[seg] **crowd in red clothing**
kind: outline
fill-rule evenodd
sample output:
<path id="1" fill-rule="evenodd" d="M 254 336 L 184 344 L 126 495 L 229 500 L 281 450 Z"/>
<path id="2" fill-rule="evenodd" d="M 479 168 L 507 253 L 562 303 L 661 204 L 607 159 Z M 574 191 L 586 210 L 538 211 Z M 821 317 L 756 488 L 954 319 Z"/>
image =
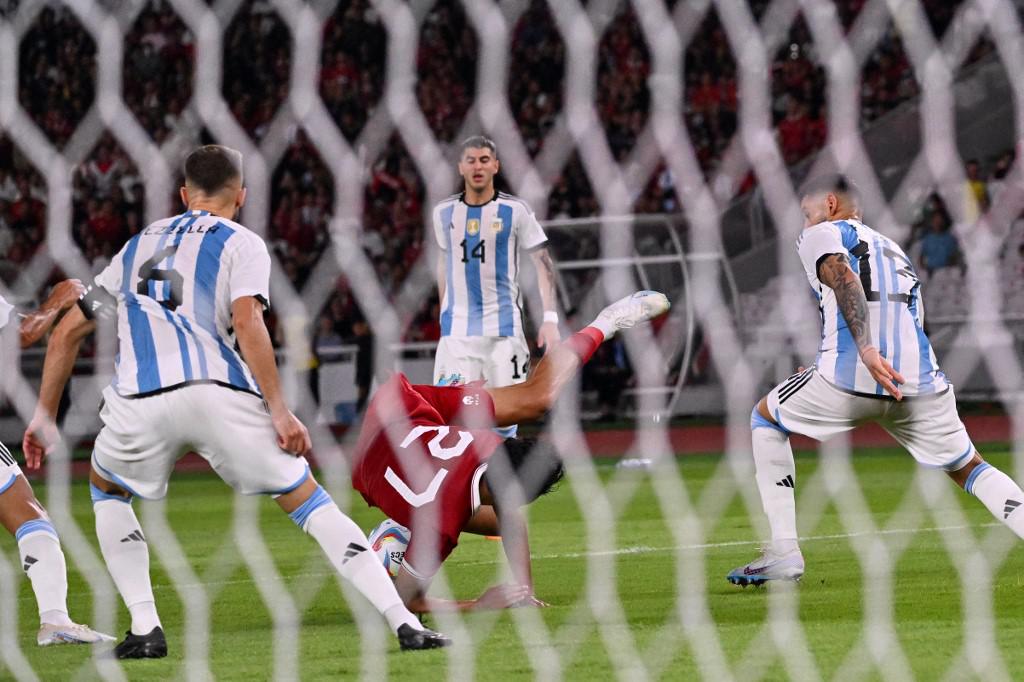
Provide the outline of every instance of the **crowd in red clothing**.
<path id="1" fill-rule="evenodd" d="M 343 135 L 359 150 L 360 136 L 369 129 L 388 140 L 377 158 L 365 159 L 363 244 L 387 292 L 396 290 L 423 249 L 425 186 L 408 152 L 381 110 L 387 74 L 387 30 L 369 0 L 342 1 L 324 24 L 319 84 L 321 100 Z M 158 145 L 178 137 L 192 144 L 211 140 L 190 102 L 194 90 L 195 38 L 165 0 L 151 0 L 125 35 L 123 101 Z M 20 43 L 19 101 L 53 144 L 64 149 L 95 100 L 97 45 L 68 9 L 47 7 L 40 12 Z M 222 92 L 233 116 L 258 145 L 265 139 L 289 93 L 294 48 L 290 31 L 268 2 L 246 0 L 224 32 Z M 328 226 L 334 207 L 334 181 L 307 135 L 293 126 L 283 131 L 289 144 L 273 172 L 269 240 L 291 282 L 302 286 L 328 244 Z M 454 143 L 475 99 L 480 51 L 475 29 L 456 0 L 440 0 L 423 18 L 416 60 L 415 96 L 434 137 L 444 144 Z M 512 28 L 508 101 L 528 153 L 539 155 L 563 108 L 568 51 L 546 2 L 533 0 Z M 141 226 L 145 192 L 134 163 L 107 133 L 74 174 L 73 232 L 79 245 L 97 270 Z M 685 49 L 684 122 L 700 166 L 710 177 L 736 133 L 739 107 L 737 69 L 727 34 L 713 10 L 709 12 Z M 624 3 L 602 34 L 597 56 L 596 109 L 614 159 L 626 165 L 650 117 L 652 56 L 631 7 Z M 771 97 L 779 147 L 787 163 L 796 163 L 821 147 L 827 136 L 826 79 L 807 25 L 798 18 L 771 64 Z M 30 259 L 45 233 L 46 184 L 9 140 L 0 140 L 0 257 L 16 264 Z M 862 68 L 861 118 L 864 125 L 917 93 L 917 83 L 892 24 Z M 558 175 L 550 178 L 547 218 L 598 214 L 601 205 L 575 152 Z M 659 166 L 635 199 L 636 213 L 679 212 L 671 172 Z M 349 338 L 361 314 L 343 282 L 323 313 L 340 338 Z M 925 9 L 938 35 L 946 30 L 959 3 L 924 0 Z M 431 338 L 437 334 L 436 314 L 429 299 L 409 328 L 409 338 Z M 845 30 L 851 29 L 864 0 L 840 0 L 836 5 Z M 761 18 L 769 2 L 756 0 L 749 3 L 756 19 Z"/>

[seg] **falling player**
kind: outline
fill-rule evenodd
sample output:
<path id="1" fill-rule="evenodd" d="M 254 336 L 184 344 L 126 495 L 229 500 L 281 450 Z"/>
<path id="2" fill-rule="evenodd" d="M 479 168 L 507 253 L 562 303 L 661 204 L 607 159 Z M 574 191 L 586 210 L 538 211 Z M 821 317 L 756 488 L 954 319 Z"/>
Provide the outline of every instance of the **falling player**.
<path id="1" fill-rule="evenodd" d="M 958 415 L 953 389 L 941 371 L 924 330 L 921 287 L 911 263 L 898 244 L 862 223 L 857 189 L 840 176 L 809 180 L 801 194 L 806 226 L 796 244 L 808 279 L 818 299 L 824 328 L 816 365 L 789 378 L 762 398 L 751 413 L 751 424 L 756 480 L 773 538 L 760 558 L 729 573 L 728 580 L 739 585 L 800 579 L 805 563 L 798 545 L 795 514 L 795 466 L 788 435 L 796 433 L 822 440 L 851 429 L 864 420 L 878 421 L 922 465 L 943 470 L 960 486 L 980 500 L 992 514 L 1019 536 L 1024 538 L 1024 512 L 1018 512 L 1024 494 L 1014 481 L 980 457 Z"/>
<path id="2" fill-rule="evenodd" d="M 65 560 L 57 533 L 41 503 L 36 499 L 31 487 L 8 449 L 0 442 L 0 522 L 17 540 L 21 563 L 31 583 L 38 607 L 40 622 L 37 643 L 41 646 L 72 643 L 95 643 L 114 639 L 70 620 L 66 600 L 68 590 Z M 38 311 L 20 315 L 19 338 L 21 347 L 26 348 L 42 338 L 64 312 L 75 304 L 82 290 L 82 284 L 76 280 L 65 280 L 56 286 Z M 14 308 L 0 295 L 0 327 L 6 326 Z"/>
<path id="3" fill-rule="evenodd" d="M 560 460 L 549 444 L 511 438 L 504 440 L 493 428 L 538 419 L 549 409 L 561 390 L 602 343 L 617 331 L 656 317 L 669 309 L 669 302 L 661 292 L 639 292 L 605 308 L 593 323 L 562 343 L 553 344 L 527 381 L 504 387 L 482 387 L 479 382 L 464 386 L 413 386 L 399 373 L 381 387 L 370 404 L 356 447 L 352 476 L 354 486 L 368 502 L 413 531 L 396 582 L 398 593 L 413 612 L 451 609 L 500 608 L 523 605 L 544 605 L 534 596 L 526 521 L 520 508 L 548 491 L 563 473 Z M 428 588 L 441 564 L 455 548 L 461 532 L 501 536 L 514 583 L 490 588 L 478 599 L 449 602 L 427 597 Z"/>
<path id="4" fill-rule="evenodd" d="M 495 190 L 494 179 L 500 167 L 494 142 L 482 136 L 474 136 L 462 142 L 458 170 L 464 181 L 463 191 L 441 202 L 433 209 L 433 229 L 442 254 L 438 264 L 438 283 L 441 302 L 441 335 L 435 359 L 434 377 L 437 384 L 463 383 L 483 379 L 491 386 L 505 386 L 525 381 L 530 367 L 530 351 L 525 339 L 518 280 L 519 251 L 524 249 L 530 253 L 536 270 L 544 314 L 537 340 L 538 347 L 548 348 L 560 340 L 554 266 L 546 245 L 548 239 L 529 206 L 519 198 Z M 501 433 L 508 436 L 516 435 L 513 424 Z"/>
<path id="5" fill-rule="evenodd" d="M 94 318 L 117 315 L 119 350 L 115 379 L 105 390 L 100 415 L 104 425 L 95 442 L 90 479 L 97 534 L 104 559 L 131 616 L 131 628 L 116 649 L 118 658 L 164 657 L 168 652 L 150 584 L 148 546 L 130 502 L 135 497 L 164 498 L 175 461 L 189 446 L 204 456 L 221 478 L 242 494 L 270 494 L 301 529 L 318 542 L 336 569 L 383 614 L 405 650 L 448 645 L 446 637 L 425 629 L 401 602 L 387 574 L 368 547 L 365 535 L 336 505 L 311 474 L 303 456 L 312 447 L 307 430 L 285 404 L 263 314 L 269 302 L 270 258 L 263 239 L 233 220 L 245 199 L 240 152 L 212 144 L 191 152 L 185 163 L 186 186 L 180 189 L 187 212 L 152 224 L 131 239 L 58 326 L 48 347 L 38 407 L 23 440 L 28 464 L 34 469 L 59 437 L 52 418 L 82 339 L 95 328 Z"/>

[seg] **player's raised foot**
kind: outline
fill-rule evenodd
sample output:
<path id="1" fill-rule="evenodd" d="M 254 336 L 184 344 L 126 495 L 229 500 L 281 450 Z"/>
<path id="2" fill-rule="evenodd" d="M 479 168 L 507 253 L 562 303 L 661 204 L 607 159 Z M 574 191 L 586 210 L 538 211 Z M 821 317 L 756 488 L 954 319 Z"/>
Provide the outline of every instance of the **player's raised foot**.
<path id="1" fill-rule="evenodd" d="M 668 311 L 670 307 L 670 302 L 664 294 L 656 291 L 642 290 L 621 299 L 603 309 L 598 315 L 597 320 L 606 333 L 606 338 L 618 330 L 632 328 L 640 324 L 651 320 Z"/>
<path id="2" fill-rule="evenodd" d="M 115 654 L 118 659 L 162 658 L 167 656 L 167 646 L 165 637 L 161 627 L 157 626 L 146 635 L 135 635 L 129 630 L 126 634 L 126 638 L 115 648 Z"/>
<path id="3" fill-rule="evenodd" d="M 800 579 L 804 572 L 805 563 L 800 550 L 796 548 L 784 553 L 776 553 L 770 546 L 765 548 L 761 556 L 752 562 L 731 571 L 726 577 L 730 583 L 744 587 L 748 585 L 760 586 L 770 581 L 796 581 Z"/>
<path id="4" fill-rule="evenodd" d="M 416 650 L 425 650 L 446 647 L 451 645 L 451 639 L 444 635 L 425 628 L 418 630 L 407 624 L 403 624 L 398 628 L 397 633 L 401 650 L 405 651 Z"/>
<path id="5" fill-rule="evenodd" d="M 114 637 L 95 631 L 85 625 L 73 623 L 69 625 L 58 625 L 43 623 L 36 638 L 39 646 L 46 646 L 64 644 L 91 644 L 116 641 Z"/>

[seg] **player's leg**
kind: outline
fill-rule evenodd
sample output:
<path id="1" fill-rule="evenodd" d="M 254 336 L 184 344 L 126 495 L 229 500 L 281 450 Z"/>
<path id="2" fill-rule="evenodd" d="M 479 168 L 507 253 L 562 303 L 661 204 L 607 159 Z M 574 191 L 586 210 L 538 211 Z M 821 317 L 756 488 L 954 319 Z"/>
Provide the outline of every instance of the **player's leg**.
<path id="1" fill-rule="evenodd" d="M 123 399 L 107 388 L 100 414 L 104 425 L 96 439 L 90 474 L 90 487 L 97 536 L 106 566 L 131 616 L 131 627 L 114 652 L 120 658 L 159 658 L 167 655 L 166 641 L 157 610 L 151 584 L 148 542 L 131 503 L 135 496 L 158 500 L 166 495 L 168 479 L 181 448 L 170 427 L 174 424 L 171 412 L 176 400 L 184 399 L 178 391 L 136 400 Z"/>
<path id="2" fill-rule="evenodd" d="M 68 643 L 94 643 L 114 639 L 72 622 L 69 616 L 66 601 L 68 589 L 65 559 L 58 536 L 43 507 L 35 497 L 33 491 L 6 449 L 0 444 L 0 457 L 5 458 L 5 466 L 1 478 L 5 481 L 0 488 L 0 522 L 17 540 L 21 563 L 31 583 L 38 607 L 40 626 L 37 641 L 40 646 Z"/>
<path id="3" fill-rule="evenodd" d="M 929 467 L 943 469 L 959 486 L 979 499 L 992 514 L 1024 540 L 1024 512 L 1016 512 L 1024 502 L 1024 493 L 1016 482 L 999 469 L 984 461 L 975 449 L 957 412 L 954 392 L 951 387 L 945 394 L 931 399 L 911 400 L 899 405 L 893 418 L 883 424 L 898 441 L 907 448 L 919 463 Z"/>
<path id="4" fill-rule="evenodd" d="M 797 479 L 789 433 L 797 433 L 821 440 L 854 428 L 856 419 L 870 414 L 873 409 L 884 409 L 882 402 L 848 395 L 833 387 L 812 368 L 789 377 L 758 402 L 751 414 L 752 451 L 755 468 L 755 479 L 771 532 L 771 541 L 764 547 L 762 555 L 747 565 L 736 568 L 727 575 L 728 581 L 741 586 L 762 584 L 771 580 L 797 580 L 803 575 L 805 564 L 799 547 L 796 520 L 795 492 Z"/>
<path id="5" fill-rule="evenodd" d="M 102 554 L 108 570 L 130 614 L 131 625 L 124 641 L 117 646 L 116 653 L 119 658 L 159 658 L 167 655 L 166 642 L 157 610 L 151 584 L 148 542 L 133 509 L 133 493 L 97 472 L 95 460 L 90 473 L 90 489 L 93 506 L 96 532 Z"/>
<path id="6" fill-rule="evenodd" d="M 406 608 L 386 570 L 373 552 L 368 551 L 369 543 L 361 529 L 339 509 L 329 494 L 315 481 L 304 458 L 292 456 L 277 448 L 275 433 L 263 402 L 254 396 L 214 386 L 194 386 L 187 389 L 190 393 L 188 404 L 182 404 L 182 410 L 194 410 L 197 415 L 216 406 L 225 421 L 206 428 L 196 428 L 194 432 L 199 452 L 207 460 L 222 479 L 242 494 L 270 494 L 299 528 L 315 539 L 339 574 L 348 581 L 382 614 L 398 637 L 403 649 L 425 649 L 445 646 L 451 642 L 443 636 L 425 629 L 417 618 Z"/>
<path id="7" fill-rule="evenodd" d="M 547 351 L 541 361 L 530 373 L 525 382 L 505 387 L 487 388 L 495 407 L 495 422 L 499 427 L 537 420 L 549 410 L 565 385 L 574 377 L 580 366 L 588 361 L 601 343 L 610 338 L 619 330 L 629 328 L 658 317 L 669 309 L 668 299 L 660 292 L 640 291 L 606 307 L 591 324 Z"/>
<path id="8" fill-rule="evenodd" d="M 524 383 L 528 378 L 531 358 L 528 344 L 525 339 L 519 336 L 509 337 L 491 337 L 486 339 L 487 347 L 487 356 L 483 366 L 483 375 L 487 386 L 501 387 Z M 498 433 L 506 438 L 514 438 L 517 434 L 517 425 L 513 425 L 497 428 Z"/>
<path id="9" fill-rule="evenodd" d="M 429 649 L 450 645 L 450 640 L 444 636 L 424 628 L 418 618 L 409 611 L 398 594 L 387 571 L 373 552 L 368 551 L 369 543 L 361 529 L 346 515 L 342 513 L 328 493 L 316 482 L 312 475 L 308 475 L 298 487 L 276 497 L 277 503 L 301 529 L 316 540 L 338 573 L 355 587 L 381 614 L 398 637 L 402 649 Z"/>

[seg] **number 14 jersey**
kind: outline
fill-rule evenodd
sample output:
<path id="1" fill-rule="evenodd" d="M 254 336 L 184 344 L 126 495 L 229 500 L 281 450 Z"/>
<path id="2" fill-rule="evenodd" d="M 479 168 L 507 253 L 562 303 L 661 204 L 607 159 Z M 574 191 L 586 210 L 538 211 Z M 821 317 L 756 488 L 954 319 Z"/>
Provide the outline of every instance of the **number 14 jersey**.
<path id="1" fill-rule="evenodd" d="M 261 237 L 236 222 L 202 211 L 192 211 L 155 222 L 131 238 L 95 280 L 95 285 L 117 299 L 119 345 L 113 387 L 124 397 L 141 397 L 193 383 L 213 383 L 260 395 L 251 373 L 236 349 L 231 317 L 232 301 L 250 295 L 269 305 L 270 257 Z"/>
<path id="2" fill-rule="evenodd" d="M 825 379 L 844 391 L 866 396 L 887 397 L 883 387 L 874 380 L 860 358 L 856 344 L 838 307 L 834 291 L 818 280 L 818 264 L 831 253 L 845 256 L 851 269 L 859 276 L 867 298 L 871 329 L 871 342 L 907 381 L 899 387 L 906 397 L 945 392 L 948 384 L 924 330 L 924 314 L 920 283 L 911 262 L 898 244 L 857 220 L 842 220 L 821 223 L 805 229 L 797 240 L 798 251 L 807 277 L 819 303 L 822 325 L 822 338 L 816 361 L 817 370 Z"/>

